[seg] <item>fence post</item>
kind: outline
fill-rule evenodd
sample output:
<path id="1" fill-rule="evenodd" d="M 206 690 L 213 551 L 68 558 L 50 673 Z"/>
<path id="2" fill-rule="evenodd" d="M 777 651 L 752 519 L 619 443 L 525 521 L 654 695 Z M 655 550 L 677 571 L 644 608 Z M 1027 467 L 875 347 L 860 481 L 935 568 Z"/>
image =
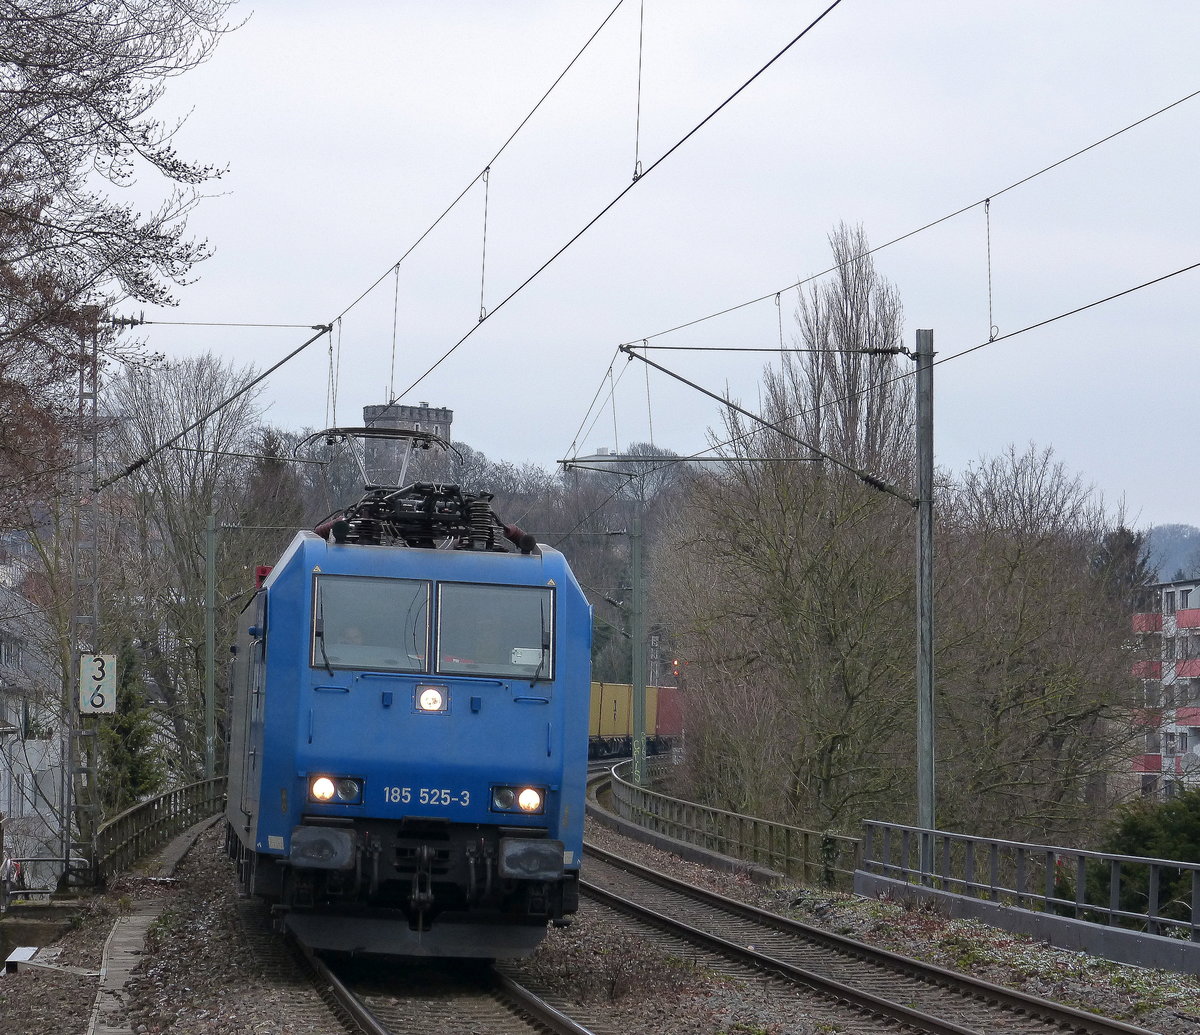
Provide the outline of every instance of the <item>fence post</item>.
<path id="1" fill-rule="evenodd" d="M 1155 863 L 1151 863 L 1149 869 L 1149 878 L 1147 912 L 1148 919 L 1147 928 L 1149 934 L 1159 934 L 1159 925 L 1157 921 L 1160 904 L 1160 867 Z"/>

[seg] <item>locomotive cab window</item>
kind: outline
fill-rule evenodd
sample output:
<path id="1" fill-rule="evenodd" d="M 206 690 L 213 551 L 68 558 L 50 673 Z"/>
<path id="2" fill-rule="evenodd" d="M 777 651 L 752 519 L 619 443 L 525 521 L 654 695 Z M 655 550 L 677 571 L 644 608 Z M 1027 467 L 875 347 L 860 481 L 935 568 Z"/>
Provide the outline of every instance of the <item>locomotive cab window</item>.
<path id="1" fill-rule="evenodd" d="M 553 679 L 554 657 L 553 648 L 554 592 L 551 588 L 444 583 L 439 585 L 437 671 L 442 674 L 482 675 L 537 680 Z"/>
<path id="2" fill-rule="evenodd" d="M 349 668 L 388 671 L 425 672 L 429 635 L 429 583 L 422 581 L 350 576 L 323 576 L 315 579 L 311 663 L 316 668 Z"/>

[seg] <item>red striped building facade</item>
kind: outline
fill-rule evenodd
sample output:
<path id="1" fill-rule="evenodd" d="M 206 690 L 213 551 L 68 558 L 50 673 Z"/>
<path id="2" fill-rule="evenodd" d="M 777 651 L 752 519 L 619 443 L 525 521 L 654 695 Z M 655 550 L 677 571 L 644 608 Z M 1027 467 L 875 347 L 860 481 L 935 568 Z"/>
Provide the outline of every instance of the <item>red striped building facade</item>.
<path id="1" fill-rule="evenodd" d="M 1142 716 L 1145 729 L 1144 753 L 1134 758 L 1134 772 L 1140 775 L 1142 793 L 1168 799 L 1182 790 L 1200 788 L 1200 579 L 1162 583 L 1155 588 L 1160 610 L 1132 615 L 1132 631 L 1139 636 L 1145 649 L 1142 660 L 1135 663 L 1133 674 L 1143 680 L 1146 709 Z"/>

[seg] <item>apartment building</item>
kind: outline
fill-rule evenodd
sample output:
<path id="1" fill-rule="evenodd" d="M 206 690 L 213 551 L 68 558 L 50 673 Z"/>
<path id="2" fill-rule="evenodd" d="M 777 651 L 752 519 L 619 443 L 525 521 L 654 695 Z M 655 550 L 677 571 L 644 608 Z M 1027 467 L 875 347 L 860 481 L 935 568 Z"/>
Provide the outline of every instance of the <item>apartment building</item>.
<path id="1" fill-rule="evenodd" d="M 1140 775 L 1142 793 L 1167 798 L 1183 790 L 1200 788 L 1200 579 L 1161 583 L 1153 589 L 1159 609 L 1133 615 L 1132 631 L 1140 636 L 1145 656 L 1134 665 L 1134 675 L 1142 678 L 1146 705 L 1142 718 L 1145 728 L 1145 751 L 1134 759 L 1134 772 Z"/>
<path id="2" fill-rule="evenodd" d="M 63 737 L 60 702 L 47 656 L 47 631 L 37 608 L 16 589 L 25 570 L 19 537 L 0 535 L 0 815 L 3 819 L 5 854 L 21 861 L 30 888 L 53 888 L 62 869 Z"/>

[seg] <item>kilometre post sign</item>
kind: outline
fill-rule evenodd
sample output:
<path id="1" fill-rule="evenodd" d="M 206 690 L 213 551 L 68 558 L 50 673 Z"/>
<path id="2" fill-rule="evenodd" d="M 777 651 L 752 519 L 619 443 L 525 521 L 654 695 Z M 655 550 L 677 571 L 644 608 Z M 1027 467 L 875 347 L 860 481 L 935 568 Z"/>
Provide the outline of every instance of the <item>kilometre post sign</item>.
<path id="1" fill-rule="evenodd" d="M 78 688 L 79 698 L 79 709 L 81 714 L 116 714 L 116 656 L 105 654 L 85 654 L 80 655 Z"/>

